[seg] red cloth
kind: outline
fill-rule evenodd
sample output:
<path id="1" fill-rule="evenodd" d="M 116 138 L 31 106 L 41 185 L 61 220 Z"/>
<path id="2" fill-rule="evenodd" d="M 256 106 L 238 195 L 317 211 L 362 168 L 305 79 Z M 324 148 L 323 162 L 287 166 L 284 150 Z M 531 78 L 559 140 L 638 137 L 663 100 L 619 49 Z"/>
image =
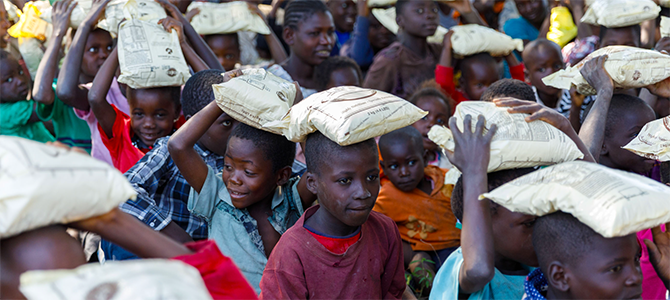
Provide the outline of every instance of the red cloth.
<path id="1" fill-rule="evenodd" d="M 355 235 L 351 237 L 347 238 L 338 238 L 323 236 L 308 230 L 309 233 L 320 243 L 327 249 L 332 252 L 336 254 L 344 254 L 350 246 L 357 242 L 360 237 L 360 231 Z"/>
<path id="2" fill-rule="evenodd" d="M 108 137 L 98 122 L 98 126 L 97 124 L 102 141 L 110 153 L 114 167 L 123 173 L 124 173 L 138 162 L 150 149 L 148 149 L 144 152 L 133 145 L 131 137 L 132 138 L 134 134 L 131 125 L 130 117 L 121 111 L 114 105 L 112 105 L 116 113 L 116 118 L 113 125 L 112 132 L 115 135 L 112 137 Z"/>
<path id="3" fill-rule="evenodd" d="M 435 69 L 435 79 L 438 84 L 448 93 L 457 104 L 463 101 L 472 100 L 474 99 L 467 99 L 464 94 L 456 89 L 454 82 L 454 69 L 450 67 L 443 66 L 438 64 Z M 510 73 L 512 78 L 518 80 L 525 81 L 524 69 L 525 67 L 523 63 L 519 64 L 519 65 L 510 67 Z"/>
<path id="4" fill-rule="evenodd" d="M 186 244 L 189 249 L 195 252 L 194 254 L 179 256 L 172 258 L 188 264 L 196 268 L 200 273 L 209 292 L 214 299 L 258 299 L 254 290 L 230 258 L 223 255 L 216 244 L 213 240 L 205 240 Z"/>
<path id="5" fill-rule="evenodd" d="M 343 254 L 338 255 L 329 251 L 304 228 L 304 221 L 310 217 L 321 207 L 317 205 L 306 210 L 296 224 L 284 233 L 270 255 L 260 283 L 261 299 L 400 299 L 406 287 L 404 274 L 403 257 L 399 232 L 394 222 L 389 218 L 372 210 L 367 220 L 361 227 L 361 238 Z"/>

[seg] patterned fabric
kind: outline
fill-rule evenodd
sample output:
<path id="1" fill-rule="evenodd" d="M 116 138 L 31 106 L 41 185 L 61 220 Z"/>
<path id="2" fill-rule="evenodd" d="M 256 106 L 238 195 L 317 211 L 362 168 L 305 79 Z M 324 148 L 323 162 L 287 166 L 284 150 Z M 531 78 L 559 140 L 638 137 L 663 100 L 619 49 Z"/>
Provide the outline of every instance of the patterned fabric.
<path id="1" fill-rule="evenodd" d="M 548 288 L 548 281 L 544 276 L 541 270 L 538 268 L 531 272 L 526 278 L 524 285 L 524 291 L 525 293 L 522 299 L 525 300 L 546 300 L 545 296 Z"/>
<path id="2" fill-rule="evenodd" d="M 561 97 L 557 106 L 558 107 L 551 107 L 569 119 L 570 109 L 572 105 L 571 95 L 569 90 L 563 90 Z M 585 96 L 581 109 L 580 114 L 580 119 L 582 123 L 585 117 L 585 113 L 590 104 L 596 100 L 596 95 Z M 532 85 L 532 88 L 536 98 L 536 102 L 546 106 L 540 98 L 537 91 L 536 87 Z"/>
<path id="3" fill-rule="evenodd" d="M 579 39 L 566 45 L 562 50 L 562 54 L 565 62 L 569 66 L 575 65 L 588 55 L 595 51 L 597 46 L 599 42 L 599 36 L 590 36 L 583 39 Z"/>

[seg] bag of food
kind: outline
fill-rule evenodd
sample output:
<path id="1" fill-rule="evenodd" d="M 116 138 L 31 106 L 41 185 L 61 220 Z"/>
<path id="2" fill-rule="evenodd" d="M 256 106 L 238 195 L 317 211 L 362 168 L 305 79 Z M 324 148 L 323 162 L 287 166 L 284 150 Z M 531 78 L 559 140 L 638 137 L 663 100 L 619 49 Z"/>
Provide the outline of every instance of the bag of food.
<path id="1" fill-rule="evenodd" d="M 663 7 L 670 7 L 670 0 L 659 0 L 659 5 Z"/>
<path id="2" fill-rule="evenodd" d="M 488 193 L 481 195 L 479 199 L 489 199 L 512 211 L 532 215 L 541 216 L 559 211 L 571 214 L 583 223 L 606 238 L 623 236 L 670 222 L 670 202 L 668 198 L 670 187 L 644 176 L 613 169 L 594 163 L 579 161 L 574 161 L 551 166 L 520 177 Z"/>
<path id="3" fill-rule="evenodd" d="M 591 59 L 604 55 L 608 55 L 604 67 L 612 79 L 616 88 L 639 88 L 658 84 L 670 77 L 670 56 L 656 51 L 626 46 L 610 46 L 595 51 L 589 55 L 577 64 L 543 78 L 543 82 L 547 85 L 561 89 L 570 89 L 571 85 L 575 85 L 579 93 L 583 95 L 594 95 L 598 92 L 588 84 L 579 71 L 585 63 Z"/>
<path id="4" fill-rule="evenodd" d="M 156 259 L 144 259 L 142 260 L 120 261 L 107 262 L 103 265 L 97 264 L 87 264 L 71 270 L 43 270 L 29 271 L 21 274 L 19 290 L 30 300 L 39 299 L 64 299 L 73 300 L 108 299 L 212 299 L 198 270 L 194 267 L 178 260 Z"/>
<path id="5" fill-rule="evenodd" d="M 670 161 L 670 115 L 661 119 L 655 120 L 646 124 L 635 138 L 626 145 L 623 148 L 633 152 L 638 155 L 650 159 L 657 160 L 663 162 Z"/>
<path id="6" fill-rule="evenodd" d="M 105 12 L 104 19 L 100 20 L 97 26 L 109 32 L 115 38 L 118 34 L 118 30 L 119 24 L 124 18 L 128 18 L 124 14 L 124 6 L 131 1 L 128 0 L 113 0 L 105 7 Z M 156 23 L 158 20 L 168 17 L 162 6 L 157 2 L 153 0 L 133 0 L 137 4 L 132 4 L 128 7 L 131 11 L 130 12 L 134 19 L 152 22 Z"/>
<path id="7" fill-rule="evenodd" d="M 499 32 L 491 28 L 475 24 L 455 26 L 450 29 L 454 32 L 451 37 L 452 47 L 454 54 L 461 56 L 467 56 L 485 52 L 489 53 L 493 56 L 504 56 L 509 55 L 513 50 L 523 51 L 523 41 L 519 39 L 513 39 L 507 35 Z"/>
<path id="8" fill-rule="evenodd" d="M 26 38 L 36 38 L 42 41 L 46 40 L 48 32 L 51 32 L 50 24 L 40 18 L 41 13 L 38 9 L 36 5 L 31 2 L 27 2 L 24 7 L 19 22 L 10 27 L 7 31 L 9 35 L 15 38 L 25 37 Z"/>
<path id="9" fill-rule="evenodd" d="M 385 8 L 387 9 L 379 8 L 375 8 L 370 11 L 380 23 L 386 28 L 393 33 L 397 35 L 399 28 L 396 22 L 396 16 L 395 7 Z M 434 35 L 427 38 L 427 42 L 441 44 L 443 40 L 444 36 L 449 30 L 441 26 L 438 26 Z"/>
<path id="10" fill-rule="evenodd" d="M 386 7 L 393 6 L 396 4 L 397 0 L 368 0 L 367 3 L 368 7 L 373 8 L 382 8 Z"/>
<path id="11" fill-rule="evenodd" d="M 70 16 L 70 27 L 77 29 L 83 21 L 90 10 L 92 4 L 92 0 L 76 0 L 77 4 L 74 8 Z M 48 23 L 52 23 L 52 7 L 48 1 L 35 1 L 35 4 L 41 13 L 40 18 Z M 62 1 L 64 0 L 57 0 Z"/>
<path id="12" fill-rule="evenodd" d="M 311 95 L 292 107 L 283 119 L 266 125 L 267 131 L 280 132 L 290 140 L 296 142 L 304 141 L 307 135 L 318 130 L 327 137 L 342 146 L 358 143 L 387 133 L 412 124 L 425 116 L 427 112 L 423 111 L 406 100 L 391 94 L 380 91 L 350 86 L 341 86 Z"/>
<path id="13" fill-rule="evenodd" d="M 666 37 L 670 37 L 670 18 L 663 16 L 661 16 L 660 30 L 661 38 Z"/>
<path id="14" fill-rule="evenodd" d="M 6 238 L 30 230 L 53 224 L 62 224 L 85 219 L 106 213 L 125 201 L 136 197 L 136 193 L 125 177 L 112 166 L 86 155 L 47 145 L 18 137 L 0 136 L 0 238 Z"/>
<path id="15" fill-rule="evenodd" d="M 219 3 L 197 2 L 193 1 L 188 7 L 189 11 L 197 8 L 201 11 L 193 17 L 191 24 L 198 34 L 204 35 L 234 33 L 240 31 L 246 31 L 255 32 L 264 35 L 270 34 L 270 30 L 263 19 L 249 10 L 247 2 L 241 1 L 237 1 L 225 3 Z"/>
<path id="16" fill-rule="evenodd" d="M 7 18 L 9 22 L 15 23 L 19 22 L 20 18 L 20 16 L 22 13 L 20 9 L 10 1 L 8 0 L 2 0 L 4 4 L 5 8 L 7 12 Z"/>
<path id="17" fill-rule="evenodd" d="M 583 158 L 583 154 L 569 137 L 561 131 L 549 124 L 543 121 L 526 122 L 525 118 L 529 114 L 509 114 L 506 107 L 498 107 L 491 102 L 475 101 L 466 101 L 460 103 L 456 108 L 454 115 L 457 119 L 459 129 L 463 130 L 463 122 L 466 115 L 472 115 L 472 129 L 476 124 L 478 115 L 483 115 L 486 120 L 486 130 L 490 128 L 491 124 L 497 124 L 497 131 L 491 142 L 490 161 L 488 167 L 488 172 L 509 169 L 549 165 Z M 428 134 L 429 139 L 447 151 L 454 152 L 455 145 L 452 133 L 448 128 L 437 125 L 432 127 Z"/>
<path id="18" fill-rule="evenodd" d="M 660 12 L 661 8 L 651 0 L 598 0 L 589 7 L 582 18 L 581 22 L 594 25 L 601 25 L 610 28 L 614 28 L 630 26 L 642 23 L 643 21 L 650 20 L 657 18 Z"/>
<path id="19" fill-rule="evenodd" d="M 190 71 L 181 49 L 178 35 L 176 31 L 166 32 L 163 26 L 153 21 L 146 21 L 136 18 L 140 18 L 136 0 L 129 0 L 123 9 L 127 19 L 119 26 L 118 55 L 121 74 L 118 78 L 118 82 L 126 84 L 130 87 L 135 89 L 168 86 L 182 86 L 190 77 Z"/>
<path id="20" fill-rule="evenodd" d="M 559 45 L 562 48 L 573 40 L 577 35 L 578 29 L 573 20 L 572 14 L 568 8 L 563 6 L 559 6 L 552 8 L 550 19 L 550 28 L 547 34 L 547 39 L 552 41 Z"/>
<path id="21" fill-rule="evenodd" d="M 282 131 L 274 131 L 263 126 L 269 123 L 280 120 L 285 116 L 294 102 L 296 94 L 296 86 L 292 83 L 287 81 L 272 74 L 263 69 L 247 69 L 242 71 L 244 75 L 233 78 L 226 82 L 212 85 L 217 104 L 224 112 L 236 120 L 245 124 L 281 135 Z"/>

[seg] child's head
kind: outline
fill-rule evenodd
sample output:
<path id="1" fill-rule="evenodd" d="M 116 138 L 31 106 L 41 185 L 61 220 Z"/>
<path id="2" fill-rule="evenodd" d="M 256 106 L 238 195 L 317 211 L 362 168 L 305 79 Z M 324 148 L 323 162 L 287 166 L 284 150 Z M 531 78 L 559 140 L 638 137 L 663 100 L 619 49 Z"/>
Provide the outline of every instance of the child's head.
<path id="1" fill-rule="evenodd" d="M 293 0 L 288 3 L 285 9 L 283 28 L 283 39 L 289 45 L 291 52 L 291 56 L 294 56 L 308 65 L 315 66 L 321 63 L 329 57 L 335 42 L 335 27 L 332 15 L 325 4 L 320 0 Z"/>
<path id="2" fill-rule="evenodd" d="M 353 31 L 355 21 L 357 14 L 356 4 L 351 0 L 328 0 L 327 5 L 332 15 L 334 22 L 337 31 L 345 33 Z"/>
<path id="3" fill-rule="evenodd" d="M 521 100 L 534 101 L 536 100 L 536 98 L 532 88 L 528 84 L 524 82 L 519 80 L 506 78 L 507 79 L 502 79 L 494 83 L 482 94 L 481 99 L 483 101 L 492 101 L 497 98 L 510 97 L 516 98 Z"/>
<path id="4" fill-rule="evenodd" d="M 631 26 L 616 28 L 609 28 L 604 26 L 600 26 L 599 41 L 598 48 L 603 48 L 608 46 L 612 46 L 616 45 L 621 46 L 627 46 L 640 47 L 641 43 L 641 28 L 639 24 Z"/>
<path id="5" fill-rule="evenodd" d="M 491 201 L 490 203 L 491 211 L 491 222 L 493 230 L 494 246 L 497 254 L 507 259 L 529 266 L 537 266 L 537 258 L 534 251 L 531 238 L 533 227 L 536 217 L 534 216 L 513 212 Z M 534 171 L 534 168 L 524 168 L 520 169 L 511 169 L 488 173 L 488 191 L 495 189 L 510 181 Z M 452 209 L 455 216 L 464 223 L 468 221 L 463 219 L 463 185 L 461 176 L 454 187 L 451 199 Z"/>
<path id="6" fill-rule="evenodd" d="M 7 44 L 7 40 L 8 36 L 7 31 L 10 26 L 10 24 L 8 18 L 8 14 L 4 5 L 4 1 L 0 1 L 0 48 L 6 48 Z"/>
<path id="7" fill-rule="evenodd" d="M 29 75 L 24 73 L 22 68 L 14 57 L 9 53 L 1 49 L 0 50 L 0 102 L 15 102 L 28 99 L 26 98 L 30 90 L 30 83 L 31 83 Z"/>
<path id="8" fill-rule="evenodd" d="M 605 238 L 569 214 L 561 212 L 557 212 L 537 219 L 533 229 L 532 241 L 542 271 L 549 284 L 548 299 L 640 299 L 642 291 L 642 274 L 640 270 L 640 247 L 636 238 L 635 234 L 613 238 Z"/>
<path id="9" fill-rule="evenodd" d="M 113 40 L 109 32 L 99 28 L 97 28 L 91 31 L 87 39 L 81 65 L 81 72 L 88 77 L 93 78 L 112 51 L 114 46 Z"/>
<path id="10" fill-rule="evenodd" d="M 163 87 L 143 89 L 133 89 L 127 86 L 126 93 L 129 107 L 131 127 L 135 135 L 147 146 L 152 146 L 157 139 L 171 134 L 173 129 L 174 123 L 179 117 L 180 111 L 180 87 Z"/>
<path id="11" fill-rule="evenodd" d="M 369 23 L 368 38 L 370 45 L 375 53 L 387 47 L 395 41 L 395 35 L 378 21 L 374 15 L 370 14 L 368 17 Z"/>
<path id="12" fill-rule="evenodd" d="M 410 192 L 416 188 L 424 178 L 425 156 L 425 151 L 423 147 L 423 140 L 421 135 L 418 130 L 413 127 L 409 126 L 381 136 L 378 144 L 382 159 L 380 163 L 385 174 L 396 188 L 404 192 Z"/>
<path id="13" fill-rule="evenodd" d="M 550 95 L 560 96 L 562 90 L 545 85 L 541 79 L 560 70 L 565 67 L 560 46 L 552 41 L 542 38 L 529 43 L 525 48 L 523 52 L 523 59 L 526 69 L 525 73 L 527 79 L 531 85 L 535 86 L 539 93 Z"/>
<path id="14" fill-rule="evenodd" d="M 234 69 L 236 64 L 240 61 L 241 52 L 239 42 L 238 33 L 230 33 L 228 34 L 216 34 L 203 36 L 206 42 L 218 59 L 220 64 L 221 64 L 227 72 Z"/>
<path id="15" fill-rule="evenodd" d="M 458 65 L 461 72 L 461 77 L 459 80 L 460 86 L 468 99 L 475 100 L 479 100 L 486 89 L 492 84 L 500 79 L 500 75 L 498 65 L 494 58 L 489 53 L 481 53 L 463 58 Z"/>
<path id="16" fill-rule="evenodd" d="M 232 203 L 235 207 L 240 209 L 248 207 L 263 201 L 271 201 L 276 188 L 286 183 L 291 175 L 291 166 L 294 160 L 296 145 L 289 141 L 285 137 L 268 132 L 240 123 L 233 130 L 230 135 L 224 160 L 224 167 L 222 171 L 222 178 L 225 183 L 231 198 Z"/>
<path id="17" fill-rule="evenodd" d="M 447 126 L 448 121 L 452 114 L 453 106 L 451 98 L 444 94 L 437 84 L 433 81 L 428 81 L 421 86 L 409 99 L 408 101 L 423 110 L 429 113 L 421 119 L 411 125 L 418 130 L 422 137 L 423 145 L 424 149 L 428 151 L 438 151 L 438 146 L 428 138 L 428 133 L 434 125 L 440 125 Z"/>
<path id="18" fill-rule="evenodd" d="M 400 0 L 395 3 L 396 13 L 396 21 L 400 29 L 405 33 L 411 36 L 421 37 L 426 38 L 435 34 L 435 32 L 439 23 L 438 7 L 436 2 L 431 0 Z"/>
<path id="19" fill-rule="evenodd" d="M 322 63 L 316 66 L 314 70 L 314 79 L 317 90 L 321 91 L 340 86 L 361 86 L 363 78 L 360 68 L 354 60 L 348 57 L 342 56 L 334 56 L 328 58 Z"/>
<path id="20" fill-rule="evenodd" d="M 320 206 L 334 219 L 340 222 L 339 226 L 357 227 L 363 224 L 367 219 L 374 205 L 380 189 L 379 176 L 379 162 L 377 146 L 373 138 L 359 143 L 347 146 L 340 146 L 320 133 L 316 132 L 308 136 L 305 145 L 305 155 L 307 167 L 307 188 L 318 197 Z"/>
<path id="21" fill-rule="evenodd" d="M 547 11 L 543 0 L 514 0 L 518 11 L 521 16 L 528 21 L 533 24 L 541 24 L 546 17 Z"/>
<path id="22" fill-rule="evenodd" d="M 219 70 L 205 70 L 197 73 L 190 77 L 186 83 L 182 92 L 181 103 L 184 116 L 188 120 L 205 107 L 215 99 L 214 93 L 212 87 L 213 84 L 218 84 L 223 82 L 223 77 Z M 238 122 L 225 113 L 222 113 L 206 132 L 199 140 L 199 144 L 208 150 L 218 155 L 225 156 L 226 147 L 229 136 L 233 128 Z"/>

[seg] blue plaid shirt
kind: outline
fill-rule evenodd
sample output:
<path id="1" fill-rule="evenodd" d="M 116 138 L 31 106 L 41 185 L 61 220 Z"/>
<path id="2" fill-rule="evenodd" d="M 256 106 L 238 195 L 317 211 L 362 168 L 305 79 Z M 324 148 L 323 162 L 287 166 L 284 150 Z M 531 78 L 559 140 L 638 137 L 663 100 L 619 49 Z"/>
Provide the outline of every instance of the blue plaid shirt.
<path id="1" fill-rule="evenodd" d="M 137 164 L 127 171 L 125 175 L 138 194 L 136 200 L 130 200 L 120 205 L 121 210 L 134 216 L 155 230 L 161 230 L 173 221 L 195 239 L 206 239 L 208 235 L 207 223 L 204 219 L 191 214 L 187 208 L 188 199 L 191 187 L 179 171 L 170 156 L 167 147 L 169 136 L 156 141 L 153 149 L 144 156 Z M 223 167 L 224 158 L 196 145 L 194 149 L 198 152 L 208 166 L 220 171 Z"/>

